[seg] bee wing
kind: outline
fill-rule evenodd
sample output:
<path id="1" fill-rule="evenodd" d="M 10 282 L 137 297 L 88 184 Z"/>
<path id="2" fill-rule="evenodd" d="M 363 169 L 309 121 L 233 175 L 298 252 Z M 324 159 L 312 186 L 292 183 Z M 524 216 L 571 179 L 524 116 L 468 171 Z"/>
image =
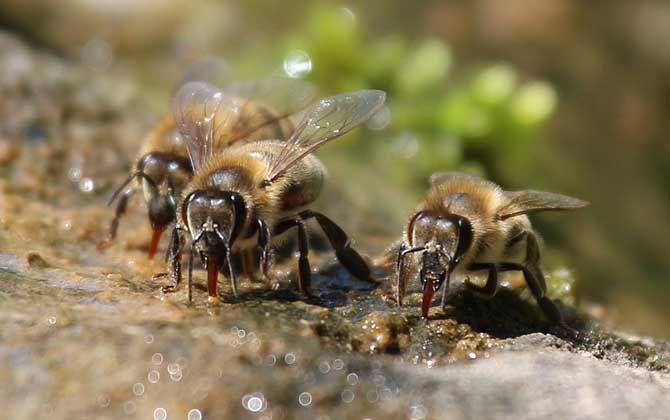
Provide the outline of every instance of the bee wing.
<path id="1" fill-rule="evenodd" d="M 298 161 L 327 142 L 341 136 L 366 121 L 383 106 L 385 99 L 385 92 L 378 90 L 359 90 L 322 99 L 308 111 L 284 146 L 270 164 L 268 177 L 265 182 L 271 182 Z"/>
<path id="2" fill-rule="evenodd" d="M 302 110 L 315 99 L 317 89 L 313 84 L 302 80 L 278 76 L 264 79 L 235 83 L 223 90 L 226 95 L 245 99 L 246 103 L 242 105 L 241 114 L 243 118 L 227 140 L 228 145 L 247 137 L 262 128 L 278 122 Z M 282 133 L 283 137 L 292 133 Z M 287 138 L 280 138 L 281 141 Z"/>
<path id="3" fill-rule="evenodd" d="M 498 210 L 498 216 L 503 219 L 532 212 L 545 211 L 553 211 L 577 209 L 588 206 L 590 203 L 579 199 L 564 195 L 547 192 L 531 190 L 508 192 L 503 193 L 508 203 Z"/>
<path id="4" fill-rule="evenodd" d="M 233 73 L 231 68 L 224 58 L 216 56 L 209 56 L 196 61 L 188 65 L 181 75 L 175 82 L 172 89 L 172 96 L 187 82 L 202 81 L 209 83 L 214 86 L 221 87 L 227 86 L 231 84 L 233 80 Z"/>
<path id="5" fill-rule="evenodd" d="M 436 172 L 430 176 L 429 181 L 430 185 L 434 187 L 447 182 L 455 180 L 462 179 L 482 181 L 490 182 L 478 176 L 456 171 L 443 171 L 441 172 Z"/>
<path id="6" fill-rule="evenodd" d="M 182 137 L 187 149 L 194 170 L 201 168 L 214 152 L 215 131 L 227 128 L 238 120 L 241 106 L 239 98 L 227 96 L 221 90 L 206 82 L 198 81 L 190 81 L 182 85 L 172 99 L 171 107 L 176 127 Z"/>

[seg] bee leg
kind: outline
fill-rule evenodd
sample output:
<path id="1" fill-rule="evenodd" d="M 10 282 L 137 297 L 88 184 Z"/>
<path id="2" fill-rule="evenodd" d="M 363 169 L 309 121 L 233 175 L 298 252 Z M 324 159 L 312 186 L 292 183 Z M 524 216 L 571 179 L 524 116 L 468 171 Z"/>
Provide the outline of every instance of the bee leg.
<path id="1" fill-rule="evenodd" d="M 308 258 L 309 250 L 309 245 L 305 225 L 303 220 L 299 215 L 297 218 L 285 220 L 276 225 L 274 233 L 276 235 L 280 234 L 292 227 L 296 226 L 298 229 L 299 266 L 298 275 L 298 287 L 301 292 L 310 297 L 316 297 L 313 293 L 311 287 L 311 270 Z"/>
<path id="2" fill-rule="evenodd" d="M 179 228 L 174 226 L 166 255 L 166 261 L 168 269 L 168 276 L 174 284 L 160 289 L 164 293 L 168 293 L 175 292 L 181 281 L 181 256 L 183 245 L 183 238 L 180 233 Z M 190 272 L 192 269 L 192 264 L 189 260 L 189 288 L 188 292 L 189 296 L 189 301 L 191 301 L 191 285 Z"/>
<path id="3" fill-rule="evenodd" d="M 299 289 L 308 296 L 312 297 L 313 295 L 311 287 L 311 271 L 308 256 L 309 249 L 308 246 L 308 241 L 305 226 L 302 221 L 298 221 L 297 225 L 298 229 L 299 259 L 299 270 L 298 281 Z"/>
<path id="4" fill-rule="evenodd" d="M 353 275 L 360 280 L 375 284 L 380 284 L 371 277 L 371 272 L 369 266 L 358 252 L 351 248 L 349 238 L 341 228 L 325 215 L 311 210 L 306 210 L 300 213 L 300 217 L 304 220 L 310 218 L 315 218 L 326 235 L 331 245 L 335 251 L 336 256 L 342 265 Z"/>
<path id="5" fill-rule="evenodd" d="M 405 287 L 406 285 L 403 277 L 405 270 L 404 271 L 405 266 L 404 261 L 405 254 L 404 253 L 406 246 L 404 242 L 401 242 L 397 255 L 397 261 L 396 268 L 397 272 L 396 279 L 396 298 L 398 307 L 402 307 L 402 298 L 404 297 Z"/>
<path id="6" fill-rule="evenodd" d="M 135 194 L 136 190 L 135 188 L 129 188 L 122 194 L 116 207 L 115 211 L 115 215 L 110 224 L 109 232 L 107 236 L 101 241 L 97 244 L 97 248 L 100 250 L 107 247 L 115 240 L 117 233 L 121 217 L 124 215 L 127 209 L 127 205 L 130 198 Z"/>
<path id="7" fill-rule="evenodd" d="M 447 278 L 447 284 L 446 284 L 442 287 L 441 306 L 442 310 L 444 311 L 446 307 L 446 298 L 447 292 L 449 288 L 449 278 Z M 440 275 L 440 281 L 442 282 L 447 274 L 446 272 L 445 272 Z"/>
<path id="8" fill-rule="evenodd" d="M 242 270 L 249 280 L 253 282 L 258 282 L 259 280 L 255 274 L 254 265 L 255 267 L 254 260 L 254 252 L 253 248 L 249 249 L 245 249 L 241 251 L 241 258 Z"/>
<path id="9" fill-rule="evenodd" d="M 258 245 L 260 249 L 260 265 L 261 273 L 266 282 L 269 284 L 272 290 L 277 290 L 279 287 L 279 283 L 274 279 L 270 278 L 269 273 L 268 275 L 270 260 L 270 231 L 268 226 L 264 221 L 259 219 L 259 228 Z"/>
<path id="10" fill-rule="evenodd" d="M 484 286 L 479 286 L 471 282 L 469 278 L 465 280 L 466 287 L 475 292 L 489 298 L 493 297 L 496 293 L 498 284 L 497 277 L 497 270 L 495 264 L 485 263 L 473 263 L 466 268 L 470 271 L 488 270 L 488 275 L 486 283 Z"/>
<path id="11" fill-rule="evenodd" d="M 553 301 L 545 295 L 546 290 L 544 284 L 544 280 L 539 279 L 544 277 L 541 271 L 536 265 L 530 265 L 526 266 L 515 263 L 501 263 L 497 265 L 498 271 L 522 271 L 525 280 L 531 292 L 535 298 L 539 306 L 547 318 L 554 324 L 571 330 L 564 322 L 561 312 Z"/>

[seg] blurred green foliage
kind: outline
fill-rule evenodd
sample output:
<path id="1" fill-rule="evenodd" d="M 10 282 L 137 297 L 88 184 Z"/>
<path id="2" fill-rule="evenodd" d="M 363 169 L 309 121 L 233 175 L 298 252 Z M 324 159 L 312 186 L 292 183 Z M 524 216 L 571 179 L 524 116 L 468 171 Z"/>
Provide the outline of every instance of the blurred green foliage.
<path id="1" fill-rule="evenodd" d="M 348 9 L 329 6 L 319 6 L 312 11 L 303 28 L 299 28 L 279 42 L 285 70 L 302 69 L 305 77 L 317 83 L 324 94 L 362 88 L 378 88 L 387 91 L 387 108 L 369 127 L 386 128 L 371 136 L 369 131 L 355 134 L 371 137 L 364 142 L 342 142 L 336 147 L 350 152 L 350 156 L 362 161 L 377 163 L 391 179 L 404 185 L 425 188 L 427 178 L 435 171 L 460 169 L 504 179 L 521 176 L 528 171 L 530 157 L 526 146 L 537 138 L 538 129 L 552 114 L 556 106 L 556 94 L 552 86 L 542 81 L 520 81 L 516 69 L 504 62 L 473 69 L 459 69 L 457 59 L 444 41 L 432 38 L 413 39 L 397 34 L 374 38 L 365 32 L 364 18 Z"/>

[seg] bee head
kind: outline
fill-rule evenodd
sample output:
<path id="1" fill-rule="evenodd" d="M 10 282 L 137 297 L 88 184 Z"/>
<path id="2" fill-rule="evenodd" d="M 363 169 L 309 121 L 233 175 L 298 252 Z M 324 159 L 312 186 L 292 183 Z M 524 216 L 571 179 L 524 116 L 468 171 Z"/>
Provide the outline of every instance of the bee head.
<path id="1" fill-rule="evenodd" d="M 420 277 L 423 288 L 423 294 L 422 315 L 427 318 L 428 311 L 433 295 L 442 285 L 446 281 L 448 287 L 450 275 L 458 265 L 462 258 L 469 248 L 472 242 L 472 228 L 470 222 L 464 217 L 452 214 L 443 215 L 427 212 L 420 212 L 410 221 L 409 232 L 412 243 L 419 246 L 412 250 L 422 251 Z"/>
<path id="2" fill-rule="evenodd" d="M 136 173 L 141 179 L 143 193 L 148 209 L 148 216 L 154 231 L 162 231 L 175 220 L 176 208 L 176 198 L 189 180 L 192 173 L 190 164 L 187 159 L 168 153 L 152 152 L 143 156 L 137 164 Z"/>
<path id="3" fill-rule="evenodd" d="M 194 242 L 199 244 L 201 249 L 208 255 L 217 256 L 229 252 L 241 229 L 246 217 L 246 206 L 243 198 L 239 193 L 231 191 L 205 190 L 196 190 L 187 196 L 182 206 L 182 216 L 190 231 Z"/>

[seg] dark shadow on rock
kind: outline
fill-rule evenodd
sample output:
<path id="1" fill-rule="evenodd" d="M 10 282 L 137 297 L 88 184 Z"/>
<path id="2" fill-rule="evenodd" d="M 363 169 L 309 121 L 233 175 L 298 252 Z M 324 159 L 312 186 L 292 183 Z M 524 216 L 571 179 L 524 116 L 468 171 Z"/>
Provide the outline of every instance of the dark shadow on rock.
<path id="1" fill-rule="evenodd" d="M 464 287 L 460 287 L 447 296 L 446 312 L 438 311 L 434 317 L 438 319 L 453 319 L 460 323 L 469 325 L 476 331 L 485 333 L 497 338 L 512 338 L 536 332 L 549 333 L 571 342 L 576 338 L 569 332 L 558 326 L 553 325 L 545 319 L 539 308 L 532 299 L 524 299 L 516 291 L 500 288 L 493 298 L 487 299 L 477 295 Z M 584 323 L 574 309 L 557 301 L 559 308 L 564 315 L 568 325 L 577 330 L 581 329 Z"/>

